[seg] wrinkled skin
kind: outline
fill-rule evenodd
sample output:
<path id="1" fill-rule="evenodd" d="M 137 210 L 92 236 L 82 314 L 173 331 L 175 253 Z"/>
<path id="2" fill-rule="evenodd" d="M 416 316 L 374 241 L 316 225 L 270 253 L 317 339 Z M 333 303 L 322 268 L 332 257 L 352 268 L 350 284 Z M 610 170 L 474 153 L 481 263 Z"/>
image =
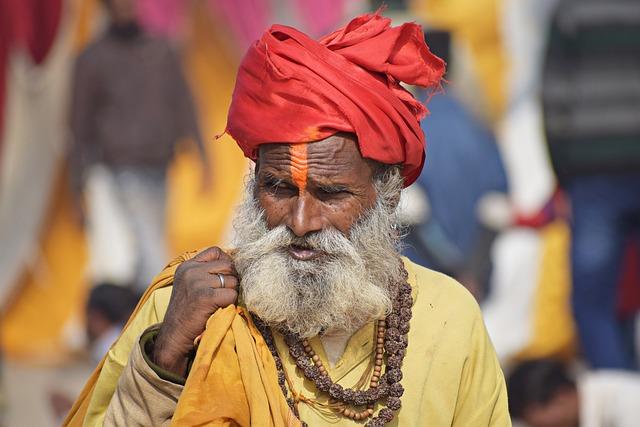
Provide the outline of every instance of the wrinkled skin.
<path id="1" fill-rule="evenodd" d="M 378 164 L 361 157 L 357 144 L 351 136 L 339 134 L 320 141 L 293 148 L 285 143 L 261 146 L 256 167 L 256 187 L 254 196 L 264 210 L 268 227 L 272 228 L 284 224 L 297 236 L 301 237 L 328 228 L 334 228 L 346 235 L 360 216 L 375 204 L 376 196 L 373 178 Z M 193 340 L 203 332 L 208 318 L 218 309 L 236 303 L 238 281 L 231 257 L 219 248 L 213 247 L 204 251 L 191 260 L 184 262 L 176 271 L 172 294 L 165 318 L 157 337 L 153 355 L 155 362 L 160 366 L 179 375 L 185 375 L 189 356 L 193 349 Z M 299 260 L 312 259 L 319 255 L 309 248 L 290 247 L 289 254 Z M 225 274 L 225 289 L 220 289 L 220 280 L 216 273 Z"/>

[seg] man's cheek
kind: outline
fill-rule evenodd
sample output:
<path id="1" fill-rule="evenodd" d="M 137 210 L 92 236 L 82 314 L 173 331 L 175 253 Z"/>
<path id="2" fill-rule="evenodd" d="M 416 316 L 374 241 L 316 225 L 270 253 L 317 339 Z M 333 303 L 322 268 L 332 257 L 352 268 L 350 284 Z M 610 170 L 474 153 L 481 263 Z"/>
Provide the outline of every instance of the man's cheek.
<path id="1" fill-rule="evenodd" d="M 267 224 L 270 229 L 274 228 L 285 223 L 287 209 L 282 202 L 272 202 L 267 199 L 263 205 L 263 208 L 265 213 L 265 217 Z"/>
<path id="2" fill-rule="evenodd" d="M 347 236 L 349 235 L 351 229 L 364 212 L 364 209 L 361 203 L 356 200 L 349 200 L 327 209 L 326 213 L 330 220 L 333 226 Z"/>
<path id="3" fill-rule="evenodd" d="M 273 195 L 265 191 L 258 190 L 256 193 L 256 199 L 260 207 L 265 213 L 268 217 L 272 213 L 277 206 L 278 202 L 277 198 L 273 197 Z"/>

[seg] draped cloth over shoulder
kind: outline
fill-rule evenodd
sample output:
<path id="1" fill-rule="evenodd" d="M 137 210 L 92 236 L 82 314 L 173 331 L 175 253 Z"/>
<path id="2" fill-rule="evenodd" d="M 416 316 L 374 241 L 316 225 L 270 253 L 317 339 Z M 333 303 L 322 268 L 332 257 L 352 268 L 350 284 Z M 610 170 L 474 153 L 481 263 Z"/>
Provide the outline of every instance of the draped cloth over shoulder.
<path id="1" fill-rule="evenodd" d="M 142 296 L 129 320 L 123 329 L 123 333 L 120 337 L 112 346 L 112 348 L 118 345 L 124 333 L 131 325 L 143 306 L 148 302 L 154 292 L 159 289 L 172 285 L 175 272 L 179 265 L 183 262 L 194 257 L 198 253 L 195 251 L 190 251 L 179 256 L 169 263 L 162 272 L 155 277 L 152 283 Z M 99 377 L 107 361 L 107 356 L 105 356 L 98 365 L 83 388 L 63 423 L 63 426 L 75 427 L 79 427 L 83 426 L 90 402 L 92 397 L 96 391 L 96 386 Z M 113 393 L 113 389 L 115 389 L 115 384 L 112 384 L 112 389 L 108 391 L 109 395 Z"/>
<path id="2" fill-rule="evenodd" d="M 172 425 L 183 427 L 194 426 L 247 426 L 256 425 L 277 427 L 300 426 L 299 420 L 292 414 L 279 386 L 275 362 L 264 340 L 252 322 L 246 310 L 232 306 L 216 312 L 209 320 L 193 365 L 173 417 Z"/>
<path id="3" fill-rule="evenodd" d="M 187 381 L 177 404 L 172 424 L 178 426 L 249 426 L 259 419 L 260 425 L 276 427 L 299 427 L 300 423 L 290 410 L 279 387 L 275 362 L 264 340 L 253 324 L 247 312 L 241 308 L 230 306 L 216 312 L 208 321 Z M 96 388 L 98 378 L 105 364 L 104 359 L 97 367 L 69 413 L 63 425 L 77 427 L 85 425 L 88 408 L 93 395 L 103 393 L 112 394 L 116 384 L 109 382 L 109 390 Z M 172 284 L 175 271 L 182 262 L 193 257 L 198 252 L 189 252 L 172 261 L 156 278 L 142 298 L 131 319 L 135 318 L 141 308 L 152 296 L 154 291 Z"/>
<path id="4" fill-rule="evenodd" d="M 426 108 L 401 86 L 400 82 L 435 89 L 439 88 L 445 69 L 444 62 L 430 52 L 419 25 L 410 23 L 391 28 L 391 20 L 376 13 L 356 17 L 345 27 L 317 41 L 290 26 L 274 25 L 249 49 L 240 66 L 229 113 L 226 131 L 235 139 L 247 157 L 256 160 L 259 145 L 270 143 L 300 143 L 321 140 L 339 132 L 356 133 L 362 156 L 387 164 L 402 164 L 405 186 L 410 185 L 419 175 L 425 160 L 425 139 L 419 123 L 427 112 Z"/>

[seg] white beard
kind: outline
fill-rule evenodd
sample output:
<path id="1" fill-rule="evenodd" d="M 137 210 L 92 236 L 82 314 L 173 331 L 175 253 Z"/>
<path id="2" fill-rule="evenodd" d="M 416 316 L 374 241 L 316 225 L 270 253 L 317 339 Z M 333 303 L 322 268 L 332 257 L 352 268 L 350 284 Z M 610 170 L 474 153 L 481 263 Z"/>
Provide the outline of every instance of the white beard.
<path id="1" fill-rule="evenodd" d="M 399 233 L 396 226 L 395 204 L 389 200 L 398 196 L 402 184 L 401 177 L 376 186 L 378 192 L 376 206 L 363 215 L 360 221 L 351 228 L 349 239 L 335 229 L 326 229 L 301 238 L 297 237 L 284 224 L 268 231 L 263 212 L 253 197 L 254 180 L 249 181 L 247 194 L 234 223 L 236 233 L 234 262 L 241 279 L 241 300 L 250 311 L 275 328 L 288 330 L 304 338 L 315 336 L 322 331 L 336 331 L 352 333 L 368 322 L 381 318 L 390 312 L 398 281 L 402 278 L 402 266 L 399 257 Z M 324 252 L 320 258 L 308 261 L 292 259 L 287 250 L 292 243 Z"/>

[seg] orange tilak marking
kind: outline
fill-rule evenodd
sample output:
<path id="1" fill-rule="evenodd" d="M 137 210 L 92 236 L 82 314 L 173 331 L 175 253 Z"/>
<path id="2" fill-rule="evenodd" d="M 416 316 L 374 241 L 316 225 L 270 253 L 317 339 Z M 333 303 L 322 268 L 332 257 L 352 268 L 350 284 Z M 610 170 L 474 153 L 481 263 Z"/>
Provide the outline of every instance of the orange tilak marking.
<path id="1" fill-rule="evenodd" d="M 290 151 L 291 163 L 290 168 L 292 180 L 297 186 L 300 192 L 301 191 L 305 190 L 307 182 L 308 167 L 307 158 L 307 143 L 302 143 L 298 144 L 292 144 L 290 147 Z"/>

